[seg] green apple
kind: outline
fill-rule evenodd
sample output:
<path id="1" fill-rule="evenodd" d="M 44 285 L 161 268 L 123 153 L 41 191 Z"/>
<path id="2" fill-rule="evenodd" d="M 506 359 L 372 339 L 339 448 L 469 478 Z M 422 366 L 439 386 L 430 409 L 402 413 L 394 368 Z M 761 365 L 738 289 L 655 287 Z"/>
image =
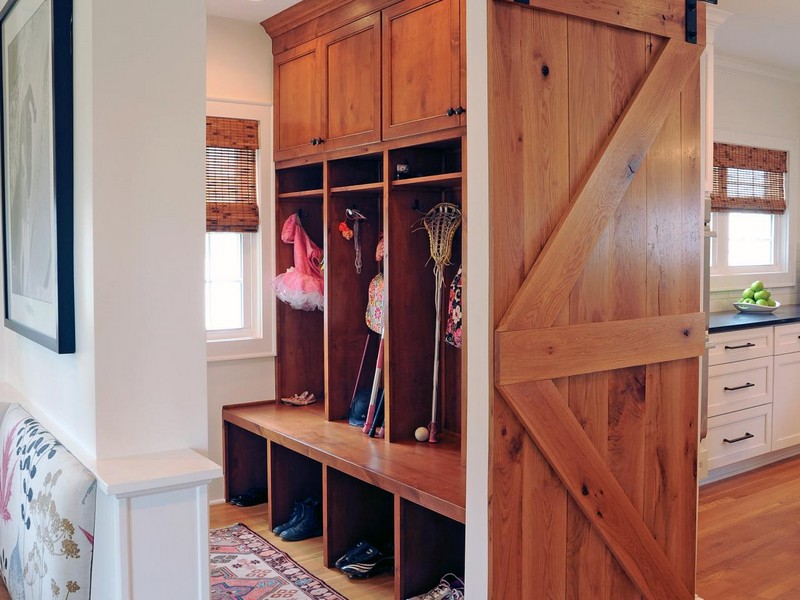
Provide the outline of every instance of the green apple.
<path id="1" fill-rule="evenodd" d="M 757 302 L 752 298 L 747 298 L 743 300 L 745 301 L 743 302 L 750 304 L 754 304 Z"/>
<path id="2" fill-rule="evenodd" d="M 750 287 L 755 293 L 764 289 L 764 285 L 762 281 L 758 280 L 756 280 L 751 285 Z"/>
<path id="3" fill-rule="evenodd" d="M 759 299 L 755 301 L 755 304 L 763 306 L 768 306 L 768 301 L 765 299 Z"/>
<path id="4" fill-rule="evenodd" d="M 771 295 L 771 293 L 767 290 L 762 290 L 755 292 L 754 297 L 755 300 L 762 300 L 760 299 L 767 300 Z"/>
<path id="5" fill-rule="evenodd" d="M 768 306 L 772 307 L 776 306 L 776 302 L 774 299 L 770 298 L 766 300 L 768 301 L 767 302 Z"/>
<path id="6" fill-rule="evenodd" d="M 742 298 L 753 298 L 754 296 L 754 292 L 751 288 L 747 288 L 743 290 L 742 294 Z"/>

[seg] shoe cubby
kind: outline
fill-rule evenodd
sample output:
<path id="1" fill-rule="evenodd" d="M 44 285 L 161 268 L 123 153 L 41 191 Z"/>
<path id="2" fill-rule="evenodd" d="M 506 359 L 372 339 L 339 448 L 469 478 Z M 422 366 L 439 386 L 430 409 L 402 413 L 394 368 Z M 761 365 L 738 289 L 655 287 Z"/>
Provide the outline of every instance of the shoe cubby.
<path id="1" fill-rule="evenodd" d="M 323 196 L 323 166 L 321 162 L 317 164 L 307 165 L 278 170 L 276 174 L 277 196 L 278 200 L 303 199 L 314 199 L 321 200 Z"/>
<path id="2" fill-rule="evenodd" d="M 394 496 L 390 493 L 346 474 L 332 467 L 324 467 L 324 482 L 325 496 L 323 504 L 323 513 L 325 536 L 323 553 L 325 566 L 333 567 L 336 560 L 361 541 L 367 541 L 381 551 L 394 547 Z"/>
<path id="3" fill-rule="evenodd" d="M 465 525 L 443 516 L 402 498 L 398 497 L 395 502 L 397 515 L 395 536 L 398 541 L 395 561 L 396 575 L 395 580 L 396 598 L 407 598 L 427 592 L 437 585 L 441 577 L 449 572 L 464 578 L 465 536 Z"/>
<path id="4" fill-rule="evenodd" d="M 268 442 L 263 438 L 232 423 L 225 422 L 223 433 L 224 462 L 226 466 L 225 475 L 225 496 L 226 502 L 237 496 L 246 494 L 252 490 L 267 490 L 267 446 Z"/>
<path id="5" fill-rule="evenodd" d="M 274 529 L 278 525 L 285 523 L 290 519 L 295 502 L 301 502 L 310 497 L 322 501 L 322 464 L 275 442 L 269 442 L 267 463 L 269 472 L 269 482 L 268 493 L 270 508 L 270 529 Z"/>

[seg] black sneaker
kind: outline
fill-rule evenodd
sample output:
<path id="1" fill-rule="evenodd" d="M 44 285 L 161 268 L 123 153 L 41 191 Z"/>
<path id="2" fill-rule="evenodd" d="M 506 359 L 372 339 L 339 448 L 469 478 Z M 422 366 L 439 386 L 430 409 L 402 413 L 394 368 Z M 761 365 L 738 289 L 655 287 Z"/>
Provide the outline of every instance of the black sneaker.
<path id="1" fill-rule="evenodd" d="M 394 567 L 394 558 L 391 545 L 387 548 L 386 552 L 382 552 L 373 546 L 367 543 L 363 543 L 359 552 L 354 552 L 353 555 L 354 560 L 340 567 L 343 572 L 351 578 L 366 578 L 383 573 L 392 571 Z"/>
<path id="2" fill-rule="evenodd" d="M 303 502 L 294 502 L 293 510 L 288 521 L 282 524 L 277 525 L 273 530 L 273 534 L 280 535 L 284 531 L 294 526 L 299 522 L 303 515 Z"/>
<path id="3" fill-rule="evenodd" d="M 248 507 L 263 503 L 267 501 L 267 493 L 265 488 L 257 489 L 253 488 L 243 494 L 235 496 L 230 499 L 231 504 L 242 507 Z"/>
<path id="4" fill-rule="evenodd" d="M 335 563 L 335 567 L 340 569 L 344 566 L 358 561 L 368 557 L 370 552 L 378 552 L 376 548 L 375 548 L 365 541 L 360 541 L 354 546 L 346 551 Z"/>
<path id="5" fill-rule="evenodd" d="M 280 535 L 281 539 L 288 541 L 297 541 L 322 535 L 322 525 L 320 501 L 316 500 L 308 499 L 301 504 L 302 513 L 297 523 L 283 530 Z"/>

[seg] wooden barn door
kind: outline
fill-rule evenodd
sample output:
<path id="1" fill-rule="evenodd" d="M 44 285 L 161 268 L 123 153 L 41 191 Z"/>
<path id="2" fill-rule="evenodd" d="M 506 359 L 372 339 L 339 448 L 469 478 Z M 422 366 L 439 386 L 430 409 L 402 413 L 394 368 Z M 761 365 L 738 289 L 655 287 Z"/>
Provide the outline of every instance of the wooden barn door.
<path id="1" fill-rule="evenodd" d="M 530 4 L 496 0 L 490 3 L 490 146 L 495 392 L 492 402 L 490 530 L 492 599 L 624 600 L 631 598 L 693 600 L 695 562 L 698 357 L 703 351 L 705 319 L 700 307 L 701 229 L 699 58 L 704 46 L 685 42 L 684 2 L 669 0 L 530 0 Z M 698 20 L 704 30 L 703 3 Z"/>

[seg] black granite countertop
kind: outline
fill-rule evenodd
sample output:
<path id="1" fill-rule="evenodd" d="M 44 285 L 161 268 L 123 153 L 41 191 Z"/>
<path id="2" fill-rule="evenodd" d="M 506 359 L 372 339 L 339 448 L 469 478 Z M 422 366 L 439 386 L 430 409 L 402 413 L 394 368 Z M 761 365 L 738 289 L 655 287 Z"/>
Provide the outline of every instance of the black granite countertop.
<path id="1" fill-rule="evenodd" d="M 734 309 L 730 311 L 718 312 L 709 313 L 709 332 L 714 333 L 757 327 L 777 325 L 796 322 L 800 322 L 800 305 L 782 305 L 771 313 L 741 313 Z"/>

